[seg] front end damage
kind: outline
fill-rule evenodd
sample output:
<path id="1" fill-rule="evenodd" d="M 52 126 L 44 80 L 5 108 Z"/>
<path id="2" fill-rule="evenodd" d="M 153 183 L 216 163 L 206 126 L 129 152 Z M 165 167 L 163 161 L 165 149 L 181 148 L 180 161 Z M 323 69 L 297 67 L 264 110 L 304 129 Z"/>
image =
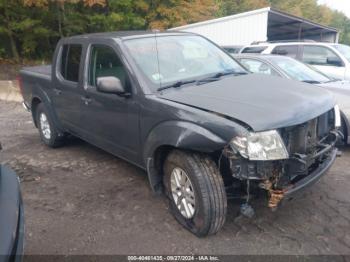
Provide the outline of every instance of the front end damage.
<path id="1" fill-rule="evenodd" d="M 244 193 L 240 197 L 244 200 L 242 213 L 246 214 L 247 206 L 249 206 L 249 200 L 253 189 L 261 189 L 267 193 L 268 199 L 268 206 L 272 209 L 276 209 L 282 200 L 292 198 L 295 193 L 299 192 L 306 187 L 319 179 L 329 168 L 335 160 L 336 152 L 335 145 L 340 135 L 337 128 L 337 113 L 335 108 L 314 119 L 301 124 L 276 130 L 281 138 L 288 153 L 288 157 L 284 159 L 272 160 L 252 160 L 247 156 L 243 155 L 232 143 L 228 144 L 223 150 L 221 159 L 219 161 L 222 170 L 226 168 L 226 172 L 232 180 L 226 178 L 226 186 L 230 188 L 230 183 L 235 184 L 234 188 L 237 188 L 238 182 Z M 251 210 L 248 214 L 252 214 Z"/>

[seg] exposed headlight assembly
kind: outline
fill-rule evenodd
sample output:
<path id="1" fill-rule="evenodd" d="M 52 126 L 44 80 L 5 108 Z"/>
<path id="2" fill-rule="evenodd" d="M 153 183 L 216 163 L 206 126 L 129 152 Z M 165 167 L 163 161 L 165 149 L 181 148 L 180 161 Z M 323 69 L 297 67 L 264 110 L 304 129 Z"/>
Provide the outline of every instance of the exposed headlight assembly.
<path id="1" fill-rule="evenodd" d="M 272 131 L 256 132 L 257 133 L 251 132 L 244 136 L 238 136 L 232 139 L 230 143 L 231 146 L 240 153 L 241 156 L 250 160 L 273 160 L 288 159 L 289 155 L 286 149 L 283 141 L 279 134 L 276 130 L 270 130 Z"/>
<path id="2" fill-rule="evenodd" d="M 341 127 L 341 117 L 340 110 L 338 105 L 336 105 L 334 106 L 335 120 L 335 127 Z"/>

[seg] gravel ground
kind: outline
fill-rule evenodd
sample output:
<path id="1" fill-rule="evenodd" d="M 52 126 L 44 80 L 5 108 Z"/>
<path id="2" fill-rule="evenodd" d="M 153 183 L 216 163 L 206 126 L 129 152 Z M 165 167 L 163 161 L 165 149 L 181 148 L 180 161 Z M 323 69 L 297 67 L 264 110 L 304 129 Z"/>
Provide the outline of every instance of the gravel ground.
<path id="1" fill-rule="evenodd" d="M 290 254 L 294 255 L 317 254 L 350 254 L 350 148 L 344 148 L 342 157 L 338 158 L 328 174 L 310 189 L 303 198 L 291 201 L 275 212 L 271 212 L 262 202 L 255 201 L 256 215 L 252 220 L 238 215 L 237 203 L 229 203 L 226 224 L 217 235 L 200 239 L 188 232 L 179 225 L 168 211 L 163 198 L 154 196 L 150 189 L 145 172 L 132 165 L 78 139 L 59 149 L 49 149 L 40 142 L 38 133 L 32 123 L 30 113 L 25 112 L 20 104 L 0 101 L 0 139 L 4 149 L 0 154 L 2 164 L 6 163 L 16 170 L 22 181 L 22 192 L 25 206 L 26 238 L 25 254 L 32 254 L 196 254 Z"/>

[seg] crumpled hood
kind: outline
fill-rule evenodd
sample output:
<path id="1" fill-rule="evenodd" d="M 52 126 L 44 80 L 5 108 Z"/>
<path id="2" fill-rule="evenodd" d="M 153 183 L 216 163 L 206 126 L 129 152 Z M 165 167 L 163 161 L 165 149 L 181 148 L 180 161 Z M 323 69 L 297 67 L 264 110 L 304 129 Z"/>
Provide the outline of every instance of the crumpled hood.
<path id="1" fill-rule="evenodd" d="M 238 120 L 247 124 L 255 131 L 261 131 L 296 125 L 303 123 L 324 113 L 334 107 L 335 103 L 334 99 L 331 93 L 322 88 L 319 88 L 312 85 L 282 78 L 255 74 L 242 75 L 244 76 L 228 77 L 224 78 L 218 81 L 200 85 L 186 86 L 180 88 L 167 90 L 158 95 L 159 97 L 165 99 L 198 108 L 203 110 L 210 111 Z"/>

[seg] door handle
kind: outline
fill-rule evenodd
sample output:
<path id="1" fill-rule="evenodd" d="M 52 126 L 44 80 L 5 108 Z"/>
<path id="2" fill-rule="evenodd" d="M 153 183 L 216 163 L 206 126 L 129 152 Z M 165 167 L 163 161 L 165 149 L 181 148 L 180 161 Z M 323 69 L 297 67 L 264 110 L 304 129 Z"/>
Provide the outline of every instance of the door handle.
<path id="1" fill-rule="evenodd" d="M 82 97 L 81 98 L 85 105 L 89 105 L 92 101 L 92 99 L 88 97 L 84 96 Z"/>
<path id="2" fill-rule="evenodd" d="M 58 89 L 54 88 L 53 91 L 56 95 L 61 95 L 62 91 Z"/>

